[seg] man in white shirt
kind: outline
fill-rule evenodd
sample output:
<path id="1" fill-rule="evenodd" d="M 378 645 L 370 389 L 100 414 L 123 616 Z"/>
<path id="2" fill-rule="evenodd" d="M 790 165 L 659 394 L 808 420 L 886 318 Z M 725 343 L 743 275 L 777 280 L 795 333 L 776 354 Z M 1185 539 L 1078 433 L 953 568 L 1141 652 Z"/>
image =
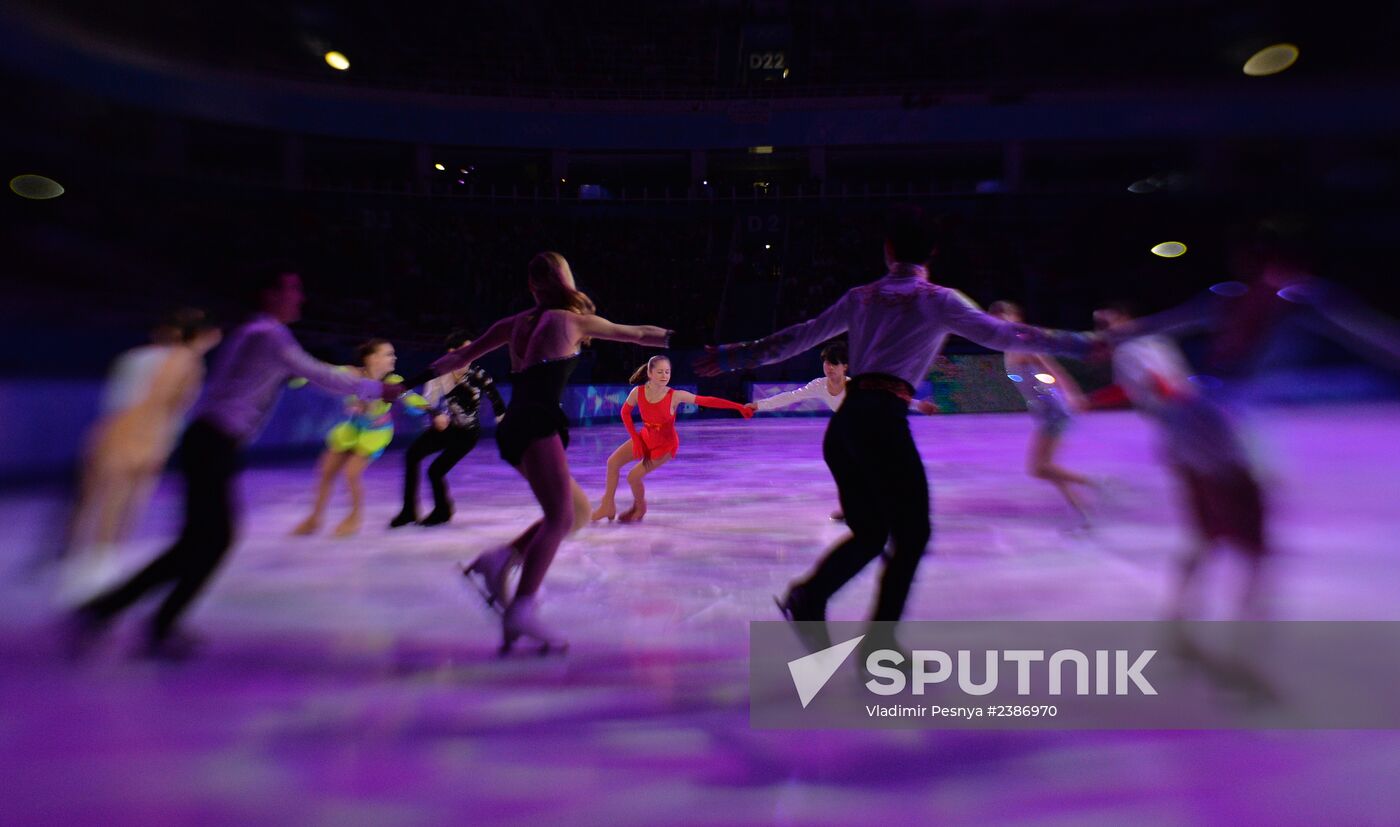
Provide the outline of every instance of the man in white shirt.
<path id="1" fill-rule="evenodd" d="M 827 406 L 830 411 L 835 412 L 844 400 L 849 363 L 848 352 L 845 342 L 833 342 L 822 349 L 823 376 L 814 379 L 803 387 L 750 402 L 747 406 L 757 412 L 767 412 L 794 405 L 807 400 L 814 399 Z M 939 410 L 934 403 L 923 400 L 912 400 L 910 409 L 925 414 L 936 414 Z"/>
<path id="2" fill-rule="evenodd" d="M 800 388 L 749 402 L 748 407 L 757 412 L 767 412 L 794 405 L 807 400 L 816 400 L 826 405 L 829 410 L 836 411 L 845 398 L 848 362 L 847 350 L 844 343 L 836 342 L 826 346 L 822 351 L 823 376 L 817 378 Z"/>
<path id="3" fill-rule="evenodd" d="M 239 450 L 257 436 L 289 378 L 302 377 L 335 394 L 355 394 L 370 400 L 393 393 L 378 381 L 358 378 L 310 356 L 299 346 L 287 325 L 299 319 L 304 296 L 300 275 L 272 269 L 258 274 L 253 287 L 259 312 L 228 336 L 180 443 L 180 463 L 186 482 L 185 521 L 177 542 L 136 575 L 79 607 L 72 618 L 73 648 L 79 652 L 119 614 L 156 587 L 172 586 L 153 618 L 147 636 L 148 653 L 159 657 L 181 657 L 190 653 L 190 640 L 174 635 L 177 621 L 215 571 L 233 540 L 235 525 L 233 490 L 240 464 Z"/>
<path id="4" fill-rule="evenodd" d="M 884 242 L 888 273 L 878 281 L 852 289 L 818 317 L 756 341 L 713 348 L 695 364 L 703 377 L 784 360 L 844 332 L 848 332 L 852 377 L 847 383 L 847 397 L 830 421 L 823 444 L 824 457 L 835 479 L 851 535 L 831 550 L 807 577 L 793 585 L 780 605 L 786 617 L 798 621 L 824 621 L 828 599 L 881 553 L 888 539 L 893 538 L 894 550 L 884 570 L 872 619 L 895 622 L 902 616 L 908 592 L 931 532 L 927 477 L 906 421 L 915 383 L 927 376 L 948 334 L 956 333 L 992 349 L 1040 351 L 1082 356 L 1092 348 L 1092 336 L 1042 329 L 994 318 L 958 291 L 931 283 L 924 263 L 933 255 L 934 236 L 931 224 L 917 207 L 899 207 L 892 212 Z"/>

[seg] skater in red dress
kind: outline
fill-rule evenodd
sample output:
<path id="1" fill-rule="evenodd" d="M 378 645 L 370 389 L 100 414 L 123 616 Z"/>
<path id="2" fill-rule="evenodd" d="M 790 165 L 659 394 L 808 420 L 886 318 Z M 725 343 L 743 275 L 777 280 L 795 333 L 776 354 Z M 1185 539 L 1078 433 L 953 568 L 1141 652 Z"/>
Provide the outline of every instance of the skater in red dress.
<path id="1" fill-rule="evenodd" d="M 734 409 L 747 419 L 753 416 L 753 411 L 743 404 L 709 396 L 700 396 L 668 387 L 672 370 L 670 360 L 662 354 L 653 357 L 632 375 L 631 381 L 635 386 L 623 406 L 621 416 L 630 438 L 617 448 L 608 459 L 606 489 L 598 509 L 593 512 L 591 520 L 612 519 L 617 516 L 614 499 L 622 468 L 629 461 L 640 460 L 627 477 L 634 499 L 634 505 L 619 518 L 621 522 L 639 522 L 646 513 L 645 492 L 642 479 L 675 457 L 679 447 L 679 438 L 675 426 L 676 409 L 679 404 L 686 403 L 712 408 Z M 631 416 L 634 408 L 640 408 L 642 427 L 637 429 Z"/>

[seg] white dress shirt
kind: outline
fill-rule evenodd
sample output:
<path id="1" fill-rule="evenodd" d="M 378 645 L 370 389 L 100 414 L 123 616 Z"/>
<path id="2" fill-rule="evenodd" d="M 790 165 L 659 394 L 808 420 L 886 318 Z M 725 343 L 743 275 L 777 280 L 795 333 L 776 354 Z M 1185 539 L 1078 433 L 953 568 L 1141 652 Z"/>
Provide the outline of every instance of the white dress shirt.
<path id="1" fill-rule="evenodd" d="M 755 401 L 758 411 L 770 411 L 792 405 L 808 399 L 818 399 L 833 411 L 838 409 L 845 397 L 845 389 L 835 395 L 830 394 L 827 385 L 827 380 L 825 376 L 817 378 L 800 388 Z"/>

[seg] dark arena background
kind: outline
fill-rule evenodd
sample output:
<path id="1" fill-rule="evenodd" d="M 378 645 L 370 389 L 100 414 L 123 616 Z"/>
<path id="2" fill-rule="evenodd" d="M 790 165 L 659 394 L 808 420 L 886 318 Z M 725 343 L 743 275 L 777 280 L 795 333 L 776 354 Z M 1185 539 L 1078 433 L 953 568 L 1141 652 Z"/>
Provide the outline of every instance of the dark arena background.
<path id="1" fill-rule="evenodd" d="M 490 378 L 465 457 L 403 522 L 406 449 L 452 420 L 446 402 L 386 404 L 265 364 L 267 420 L 240 434 L 223 511 L 193 504 L 215 456 L 191 441 L 210 417 L 242 417 L 226 366 L 256 363 L 242 326 L 273 275 L 298 274 L 306 302 L 273 322 L 346 384 L 385 378 L 359 353 L 395 351 L 394 374 L 411 380 L 449 348 L 536 304 L 526 273 L 536 252 L 557 251 L 604 319 L 671 330 L 668 343 L 592 337 L 562 391 L 569 471 L 599 513 L 634 369 L 664 352 L 674 389 L 744 404 L 832 380 L 819 343 L 788 360 L 708 375 L 706 346 L 755 340 L 818 317 L 851 289 L 885 277 L 890 217 L 919 207 L 930 246 L 926 277 L 985 306 L 1011 301 L 1030 325 L 1088 332 L 1105 306 L 1141 314 L 1206 308 L 1167 332 L 1183 354 L 1182 392 L 1222 412 L 1266 509 L 1268 589 L 1259 605 L 1240 599 L 1265 552 L 1210 554 L 1190 617 L 1399 621 L 1400 254 L 1400 5 L 1380 3 L 729 0 L 409 3 L 0 2 L 0 290 L 0 824 L 1199 825 L 1400 823 L 1400 735 L 1390 730 L 780 731 L 749 725 L 749 621 L 783 619 L 773 603 L 851 531 L 822 443 L 833 409 L 820 397 L 757 413 L 678 404 L 681 450 L 646 477 L 645 521 L 634 508 L 629 454 L 611 516 L 573 521 L 539 593 L 540 621 L 570 644 L 541 656 L 497 653 L 513 616 L 488 609 L 462 570 L 541 516 L 538 491 L 498 455 L 496 393 L 520 404 L 517 338 L 474 362 Z M 915 380 L 907 425 L 929 481 L 932 533 L 902 616 L 909 620 L 1159 620 L 1183 613 L 1178 584 L 1205 512 L 1239 519 L 1239 499 L 1184 472 L 1171 446 L 1190 440 L 1124 385 L 1118 340 L 1102 334 L 1089 352 L 1029 369 L 956 334 Z M 229 552 L 196 577 L 178 549 L 169 575 L 192 601 L 172 632 L 152 601 L 117 620 L 90 601 L 223 514 Z M 869 617 L 885 561 L 877 560 L 830 599 L 831 619 Z M 882 372 L 851 334 L 850 374 Z M 179 352 L 142 375 L 123 355 Z M 339 453 L 326 448 L 344 422 L 366 429 Z M 364 440 L 391 423 L 398 432 L 381 457 Z M 182 389 L 165 408 L 150 401 L 166 379 Z M 329 472 L 329 506 L 313 510 L 321 468 Z"/>

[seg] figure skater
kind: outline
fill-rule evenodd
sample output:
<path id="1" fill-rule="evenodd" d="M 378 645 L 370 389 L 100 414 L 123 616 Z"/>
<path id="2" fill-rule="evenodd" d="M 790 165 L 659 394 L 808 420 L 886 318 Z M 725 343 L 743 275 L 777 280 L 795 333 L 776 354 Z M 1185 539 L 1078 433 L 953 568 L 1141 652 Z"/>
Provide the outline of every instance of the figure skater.
<path id="1" fill-rule="evenodd" d="M 823 376 L 817 378 L 800 388 L 748 403 L 748 407 L 755 412 L 771 411 L 796 404 L 809 399 L 815 399 L 823 403 L 834 413 L 845 399 L 848 368 L 848 350 L 846 344 L 838 341 L 828 345 L 822 350 Z M 927 400 L 911 400 L 909 409 L 927 415 L 939 412 L 937 405 Z M 830 513 L 830 520 L 839 522 L 844 521 L 844 513 L 839 509 Z"/>
<path id="2" fill-rule="evenodd" d="M 1072 376 L 1052 357 L 1037 353 L 1009 352 L 1004 355 L 1004 366 L 1008 377 L 1024 399 L 1036 425 L 1027 456 L 1027 469 L 1030 476 L 1049 482 L 1057 489 L 1077 516 L 1080 530 L 1087 530 L 1090 526 L 1089 516 L 1082 499 L 1073 486 L 1094 487 L 1092 479 L 1057 465 L 1056 458 L 1063 433 L 1072 421 L 1073 413 L 1082 410 L 1085 406 L 1082 392 Z M 997 301 L 990 305 L 989 312 L 1000 319 L 1015 323 L 1025 321 L 1020 307 L 1008 301 Z"/>
<path id="3" fill-rule="evenodd" d="M 557 252 L 541 252 L 527 265 L 528 283 L 537 305 L 496 322 L 478 340 L 441 358 L 409 384 L 413 386 L 467 364 L 503 346 L 508 347 L 513 373 L 512 397 L 495 436 L 501 456 L 524 476 L 544 511 L 543 517 L 507 545 L 482 554 L 464 570 L 464 575 L 478 583 L 490 605 L 504 607 L 502 653 L 507 653 L 522 636 L 534 641 L 545 652 L 565 650 L 567 643 L 541 624 L 537 616 L 537 593 L 562 539 L 589 520 L 589 501 L 570 473 L 565 451 L 569 439 L 567 419 L 559 406 L 565 385 L 577 361 L 580 346 L 593 338 L 666 348 L 672 332 L 659 327 L 618 325 L 597 316 L 592 301 L 577 289 L 568 262 Z M 506 596 L 506 580 L 511 567 L 523 562 L 522 572 L 513 599 Z"/>
<path id="4" fill-rule="evenodd" d="M 239 449 L 257 435 L 289 378 L 300 376 L 332 392 L 372 399 L 398 395 L 387 385 L 339 370 L 308 355 L 297 343 L 287 325 L 299 319 L 304 298 L 301 279 L 295 272 L 268 269 L 255 272 L 251 280 L 259 313 L 230 334 L 180 443 L 180 464 L 186 480 L 185 521 L 179 537 L 171 547 L 130 579 L 81 605 L 69 619 L 70 646 L 75 655 L 87 648 L 115 617 L 156 587 L 172 586 L 153 618 L 146 637 L 146 652 L 157 657 L 180 658 L 193 652 L 193 639 L 177 634 L 176 623 L 218 566 L 232 542 L 236 525 L 233 490 L 240 463 Z"/>
<path id="5" fill-rule="evenodd" d="M 959 291 L 930 283 L 926 263 L 934 252 L 933 230 L 918 207 L 900 207 L 893 210 L 883 244 L 889 272 L 877 282 L 854 288 L 816 318 L 756 341 L 711 348 L 697 363 L 697 371 L 704 376 L 781 361 L 848 330 L 853 377 L 847 381 L 847 396 L 828 426 L 822 450 L 836 483 L 851 535 L 831 549 L 808 576 L 794 584 L 779 604 L 785 616 L 794 621 L 824 621 L 829 598 L 880 554 L 892 535 L 895 549 L 884 569 L 873 614 L 876 621 L 896 621 L 902 616 L 908 593 L 930 535 L 928 483 L 906 416 L 914 385 L 927 375 L 947 335 L 953 332 L 992 349 L 1046 351 L 1078 355 L 1090 351 L 1091 336 L 1036 328 L 1004 321 L 985 313 Z"/>
<path id="6" fill-rule="evenodd" d="M 332 493 L 336 477 L 343 472 L 351 500 L 351 510 L 334 530 L 334 537 L 353 536 L 361 527 L 363 508 L 363 475 L 369 464 L 380 457 L 392 441 L 394 430 L 392 403 L 377 399 L 368 401 L 349 396 L 346 400 L 346 417 L 327 433 L 326 448 L 319 459 L 316 495 L 311 514 L 293 529 L 293 535 L 307 536 L 317 532 Z M 385 339 L 371 339 L 358 347 L 356 353 L 357 366 L 341 368 L 347 373 L 391 385 L 402 384 L 402 377 L 392 372 L 397 360 L 393 345 Z M 409 393 L 400 400 L 410 409 L 421 412 L 429 406 L 417 393 Z"/>
<path id="7" fill-rule="evenodd" d="M 476 446 L 481 434 L 479 417 L 482 395 L 489 397 L 497 423 L 501 420 L 506 406 L 492 378 L 483 369 L 469 364 L 428 382 L 425 399 L 432 416 L 430 427 L 422 432 L 408 448 L 405 456 L 404 508 L 389 524 L 391 529 L 417 522 L 425 527 L 448 523 L 454 511 L 445 476 Z M 417 516 L 417 494 L 421 461 L 435 453 L 440 455 L 429 465 L 428 474 L 434 498 L 434 509 L 421 522 Z M 447 347 L 451 351 L 472 343 L 463 330 L 448 336 Z"/>
<path id="8" fill-rule="evenodd" d="M 747 420 L 754 412 L 744 404 L 668 388 L 673 366 L 666 355 L 656 355 L 636 370 L 629 380 L 634 386 L 621 409 L 621 418 L 630 438 L 612 453 L 607 462 L 606 488 L 599 506 L 592 514 L 592 521 L 617 517 L 614 499 L 621 471 L 628 461 L 639 461 L 626 477 L 634 499 L 632 507 L 618 518 L 622 523 L 641 522 L 647 511 L 643 479 L 675 457 L 680 445 L 675 423 L 677 405 L 693 404 L 703 407 L 736 410 Z M 640 432 L 635 426 L 632 416 L 634 408 L 640 408 L 643 424 Z"/>
<path id="9" fill-rule="evenodd" d="M 1202 564 L 1218 544 L 1230 543 L 1245 556 L 1251 570 L 1239 605 L 1245 619 L 1265 619 L 1263 603 L 1266 568 L 1271 555 L 1265 528 L 1266 512 L 1263 494 L 1244 444 L 1225 409 L 1203 395 L 1191 381 L 1187 362 L 1172 340 L 1162 335 L 1147 335 L 1122 341 L 1112 349 L 1113 377 L 1137 409 L 1159 425 L 1165 462 L 1178 480 L 1193 518 L 1196 534 L 1195 545 L 1182 561 L 1172 612 L 1174 619 L 1185 619 L 1190 612 L 1195 582 Z M 1113 338 L 1132 330 L 1132 317 L 1124 306 L 1102 308 L 1094 313 L 1095 325 Z"/>
<path id="10" fill-rule="evenodd" d="M 79 581 L 103 576 L 110 561 L 110 548 L 128 539 L 169 459 L 184 418 L 198 396 L 205 376 L 204 356 L 220 342 L 221 332 L 199 309 L 186 308 L 175 312 L 153 335 L 153 344 L 129 351 L 115 362 L 107 390 L 104 416 L 89 433 L 80 478 L 80 494 L 69 537 L 69 561 Z"/>

